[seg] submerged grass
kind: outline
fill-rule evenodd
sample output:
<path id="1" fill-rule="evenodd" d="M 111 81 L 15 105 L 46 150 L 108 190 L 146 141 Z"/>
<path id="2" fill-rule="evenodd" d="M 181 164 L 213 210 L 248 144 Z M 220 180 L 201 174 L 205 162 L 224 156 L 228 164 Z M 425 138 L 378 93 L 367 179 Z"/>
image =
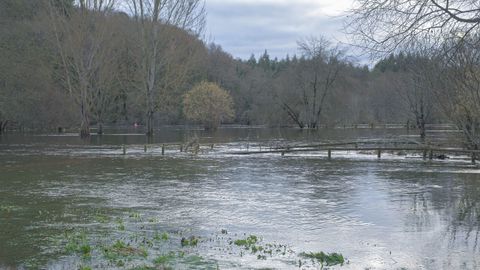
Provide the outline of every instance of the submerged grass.
<path id="1" fill-rule="evenodd" d="M 313 260 L 317 260 L 319 262 L 323 265 L 330 266 L 338 265 L 342 265 L 346 262 L 342 254 L 338 253 L 333 253 L 315 252 L 317 253 L 311 252 L 307 253 L 303 252 L 299 254 L 301 257 L 308 258 Z"/>
<path id="2" fill-rule="evenodd" d="M 65 232 L 64 247 L 64 253 L 81 258 L 83 263 L 88 262 L 88 266 L 82 266 L 76 269 L 86 270 L 99 268 L 118 268 L 136 270 L 169 269 L 218 269 L 217 262 L 198 255 L 199 244 L 220 241 L 231 246 L 222 251 L 228 252 L 228 256 L 249 256 L 254 260 L 270 260 L 280 256 L 286 256 L 290 259 L 294 256 L 298 256 L 293 263 L 300 258 L 307 258 L 312 260 L 310 263 L 318 262 L 326 266 L 344 264 L 345 260 L 342 254 L 336 253 L 327 254 L 323 252 L 313 253 L 314 252 L 297 254 L 285 245 L 274 243 L 264 243 L 262 238 L 252 234 L 236 240 L 226 236 L 228 232 L 224 229 L 218 231 L 217 236 L 203 239 L 197 236 L 182 237 L 184 232 L 173 230 L 171 234 L 155 230 L 157 225 L 144 222 L 149 220 L 146 216 L 143 222 L 140 214 L 129 211 L 128 230 L 126 230 L 122 218 L 112 218 L 96 213 L 94 217 L 96 221 L 102 223 L 109 221 L 113 226 L 104 234 L 92 236 L 88 236 L 86 230 L 70 230 Z M 300 261 L 300 265 L 310 264 L 309 261 Z M 138 221 L 136 224 L 131 219 Z M 153 229 L 147 229 L 149 225 Z"/>
<path id="3" fill-rule="evenodd" d="M 200 239 L 194 236 L 189 237 L 191 238 L 182 238 L 181 241 L 181 246 L 184 247 L 188 246 L 195 247 L 196 247 Z"/>

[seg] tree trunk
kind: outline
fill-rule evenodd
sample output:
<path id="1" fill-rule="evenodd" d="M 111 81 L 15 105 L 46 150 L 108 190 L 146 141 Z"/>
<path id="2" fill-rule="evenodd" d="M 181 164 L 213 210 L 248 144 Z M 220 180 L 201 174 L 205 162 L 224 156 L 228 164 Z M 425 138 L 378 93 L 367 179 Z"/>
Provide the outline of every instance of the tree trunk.
<path id="1" fill-rule="evenodd" d="M 8 123 L 8 121 L 0 121 L 0 135 L 4 133 L 6 131 L 6 127 Z"/>
<path id="2" fill-rule="evenodd" d="M 103 125 L 100 121 L 98 124 L 97 134 L 100 135 L 104 134 L 103 133 Z"/>
<path id="3" fill-rule="evenodd" d="M 146 135 L 150 137 L 153 136 L 154 132 L 153 131 L 153 115 L 154 115 L 153 111 L 149 110 L 147 113 L 147 118 L 146 129 L 147 127 Z"/>
<path id="4" fill-rule="evenodd" d="M 88 113 L 85 108 L 83 103 L 81 106 L 81 118 L 80 133 L 80 137 L 83 138 L 88 138 L 90 135 L 90 125 Z"/>
<path id="5" fill-rule="evenodd" d="M 418 128 L 420 129 L 420 136 L 423 142 L 424 139 L 425 141 L 426 135 L 426 124 L 424 119 L 420 119 L 419 122 Z"/>
<path id="6" fill-rule="evenodd" d="M 282 108 L 286 111 L 289 117 L 298 125 L 300 129 L 302 129 L 306 126 L 304 124 L 300 119 L 298 113 L 295 112 L 287 103 L 283 103 L 283 104 Z"/>

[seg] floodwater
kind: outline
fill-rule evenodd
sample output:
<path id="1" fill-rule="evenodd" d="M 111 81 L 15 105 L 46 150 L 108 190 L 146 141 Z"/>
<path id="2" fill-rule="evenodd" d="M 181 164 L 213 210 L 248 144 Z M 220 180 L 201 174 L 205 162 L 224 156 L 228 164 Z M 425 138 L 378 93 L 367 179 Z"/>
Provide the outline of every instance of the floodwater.
<path id="1" fill-rule="evenodd" d="M 272 154 L 245 156 L 230 155 L 229 151 L 250 149 L 274 141 L 279 145 L 290 142 L 393 138 L 414 138 L 402 130 L 322 130 L 308 133 L 297 130 L 226 128 L 213 133 L 171 127 L 162 129 L 144 152 L 145 137 L 126 130 L 113 135 L 94 136 L 88 141 L 81 141 L 77 136 L 13 135 L 0 136 L 0 269 L 115 269 L 169 269 L 271 269 L 321 269 L 321 263 L 300 256 L 302 252 L 342 253 L 346 261 L 329 269 L 480 269 L 480 169 L 465 159 L 424 161 L 420 158 L 384 154 L 380 160 L 374 155 L 355 153 L 334 153 L 331 161 L 322 154 Z M 195 135 L 204 143 L 215 143 L 214 149 L 205 148 L 197 155 L 180 152 L 177 146 L 170 146 L 161 154 L 161 143 L 185 141 Z M 254 234 L 263 250 L 251 251 L 235 244 L 235 240 L 244 239 Z M 107 249 L 119 242 L 129 245 L 131 253 L 123 252 L 117 257 L 107 256 Z M 69 251 L 69 243 L 78 235 L 90 249 Z M 199 240 L 196 244 L 182 246 L 181 238 Z M 164 254 L 172 255 L 163 261 L 155 259 Z M 122 156 L 122 145 L 126 145 L 127 154 Z"/>

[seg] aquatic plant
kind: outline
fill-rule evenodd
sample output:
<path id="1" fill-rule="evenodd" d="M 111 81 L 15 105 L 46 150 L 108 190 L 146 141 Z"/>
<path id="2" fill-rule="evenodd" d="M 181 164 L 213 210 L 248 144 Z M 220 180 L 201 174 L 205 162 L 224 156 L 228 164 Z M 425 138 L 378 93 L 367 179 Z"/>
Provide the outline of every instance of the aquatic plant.
<path id="1" fill-rule="evenodd" d="M 170 253 L 166 254 L 160 256 L 153 260 L 156 265 L 162 265 L 166 264 L 170 262 L 176 258 L 176 254 L 173 252 L 168 252 Z"/>
<path id="2" fill-rule="evenodd" d="M 141 220 L 141 216 L 140 213 L 136 212 L 131 212 L 129 216 L 131 218 L 137 221 Z"/>
<path id="3" fill-rule="evenodd" d="M 169 237 L 168 233 L 164 232 L 161 234 L 160 235 L 157 231 L 154 235 L 153 239 L 157 241 L 166 241 L 170 238 Z"/>
<path id="4" fill-rule="evenodd" d="M 338 265 L 338 264 L 343 265 L 345 261 L 345 260 L 342 254 L 338 253 L 332 253 L 328 254 L 323 252 L 315 252 L 317 253 L 312 252 L 308 253 L 303 252 L 299 254 L 301 255 L 300 256 L 305 258 L 309 258 L 313 260 L 317 260 L 319 262 L 323 265 L 329 266 Z"/>
<path id="5" fill-rule="evenodd" d="M 264 243 L 262 238 L 255 235 L 245 235 L 243 239 L 233 239 L 224 237 L 228 232 L 224 229 L 218 231 L 216 237 L 202 239 L 197 236 L 185 236 L 184 232 L 174 231 L 170 234 L 166 232 L 156 231 L 152 234 L 146 224 L 142 222 L 137 224 L 129 219 L 129 230 L 125 232 L 125 226 L 122 218 L 110 219 L 114 226 L 112 231 L 92 237 L 87 237 L 86 230 L 76 231 L 71 230 L 65 232 L 65 250 L 70 254 L 75 255 L 83 259 L 88 259 L 89 266 L 82 266 L 81 270 L 100 267 L 118 268 L 134 270 L 175 269 L 179 268 L 184 269 L 218 269 L 217 261 L 200 257 L 196 248 L 201 241 L 207 244 L 212 241 L 223 241 L 240 248 L 231 248 L 224 249 L 229 255 L 233 255 L 232 251 L 236 251 L 236 256 L 251 256 L 251 259 L 266 260 L 275 256 L 285 256 L 287 252 L 294 254 L 286 245 L 275 243 Z M 312 265 L 317 261 L 323 265 L 328 266 L 345 263 L 342 255 L 337 253 L 327 254 L 320 252 L 318 253 L 303 253 L 298 255 L 304 258 L 312 259 Z M 140 215 L 129 212 L 129 217 L 140 220 Z M 97 221 L 103 220 L 106 216 L 97 213 L 96 217 Z M 185 249 L 173 250 L 171 248 L 178 248 L 178 243 Z M 301 260 L 302 265 L 311 261 Z M 150 217 L 145 217 L 145 222 Z M 95 241 L 88 241 L 94 239 Z"/>
<path id="6" fill-rule="evenodd" d="M 233 243 L 238 246 L 244 246 L 248 249 L 253 245 L 255 245 L 256 244 L 258 240 L 257 236 L 253 235 L 249 235 L 246 239 L 239 239 L 234 241 Z"/>
<path id="7" fill-rule="evenodd" d="M 14 206 L 8 205 L 0 205 L 0 212 L 3 212 L 10 213 L 15 210 L 19 209 L 19 208 Z"/>
<path id="8" fill-rule="evenodd" d="M 117 222 L 118 226 L 118 230 L 123 231 L 125 231 L 125 226 L 122 219 L 118 218 L 116 222 Z"/>
<path id="9" fill-rule="evenodd" d="M 146 249 L 142 247 L 138 248 L 133 247 L 118 239 L 113 245 L 109 246 L 103 248 L 104 257 L 111 262 L 113 262 L 120 266 L 124 265 L 123 259 L 130 259 L 135 256 L 147 258 L 148 257 L 148 253 Z"/>
<path id="10" fill-rule="evenodd" d="M 142 266 L 137 266 L 133 268 L 129 269 L 132 270 L 158 270 L 158 268 L 150 266 L 144 265 Z"/>
<path id="11" fill-rule="evenodd" d="M 91 255 L 92 247 L 88 244 L 88 240 L 85 232 L 83 231 L 81 232 L 75 232 L 71 234 L 67 232 L 66 231 L 66 236 L 67 242 L 65 245 L 65 250 L 68 254 L 77 253 L 81 255 L 85 258 L 89 258 Z"/>
<path id="12" fill-rule="evenodd" d="M 111 218 L 108 216 L 104 214 L 98 213 L 96 213 L 94 217 L 95 221 L 99 222 L 100 223 L 106 223 L 110 222 Z"/>
<path id="13" fill-rule="evenodd" d="M 188 238 L 182 238 L 181 241 L 181 245 L 182 247 L 189 246 L 197 246 L 197 245 L 199 241 L 198 237 L 192 236 L 191 237 L 187 239 Z"/>

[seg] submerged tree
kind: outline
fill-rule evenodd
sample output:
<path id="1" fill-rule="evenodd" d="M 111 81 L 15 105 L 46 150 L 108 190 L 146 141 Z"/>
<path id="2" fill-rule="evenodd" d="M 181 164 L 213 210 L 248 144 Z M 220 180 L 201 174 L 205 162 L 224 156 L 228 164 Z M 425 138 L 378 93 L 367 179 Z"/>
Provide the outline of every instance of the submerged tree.
<path id="1" fill-rule="evenodd" d="M 307 127 L 313 129 L 317 129 L 321 117 L 327 95 L 330 94 L 339 76 L 341 70 L 344 64 L 342 61 L 342 52 L 337 48 L 332 48 L 329 42 L 324 37 L 316 38 L 312 37 L 299 42 L 298 44 L 303 56 L 302 60 L 296 65 L 294 70 L 289 71 L 294 77 L 294 85 L 290 84 L 286 87 L 294 87 L 296 90 L 289 89 L 285 89 L 280 93 L 279 98 L 283 108 L 294 122 L 301 128 Z M 286 86 L 283 82 L 279 88 L 283 88 Z"/>
<path id="2" fill-rule="evenodd" d="M 186 93 L 184 100 L 184 114 L 188 120 L 199 122 L 203 124 L 206 129 L 217 129 L 222 122 L 233 119 L 234 115 L 233 102 L 232 98 L 228 93 L 228 92 L 220 88 L 217 84 L 206 82 L 202 82 L 194 87 L 193 89 Z"/>
<path id="3" fill-rule="evenodd" d="M 453 121 L 465 136 L 467 148 L 479 149 L 480 145 L 480 52 L 476 43 L 471 43 L 463 40 L 454 54 L 446 54 L 441 61 L 442 66 L 436 69 L 442 71 L 442 75 L 435 81 L 435 90 L 438 95 L 439 102 L 449 119 Z"/>
<path id="4" fill-rule="evenodd" d="M 443 110 L 446 116 L 462 130 L 470 147 L 478 148 L 480 137 L 478 130 L 478 120 L 480 116 L 480 112 L 475 104 L 478 103 L 478 88 L 477 79 L 479 60 L 476 55 L 480 38 L 480 2 L 469 0 L 430 0 L 408 1 L 384 0 L 356 0 L 356 7 L 352 11 L 346 27 L 358 45 L 366 49 L 374 55 L 398 51 L 416 52 L 419 46 L 427 53 L 426 57 L 434 64 L 419 73 L 423 80 L 431 82 L 430 86 L 435 100 Z"/>
<path id="5" fill-rule="evenodd" d="M 108 97 L 111 83 L 114 78 L 112 64 L 115 58 L 112 41 L 114 34 L 108 19 L 115 6 L 115 0 L 98 1 L 94 0 L 84 0 L 76 2 L 77 6 L 71 7 L 62 2 L 54 0 L 49 0 L 48 7 L 51 29 L 59 57 L 59 76 L 68 92 L 73 98 L 78 106 L 80 117 L 80 136 L 84 138 L 90 136 L 90 126 L 91 118 L 96 116 L 96 120 L 101 122 L 103 113 Z"/>
<path id="6" fill-rule="evenodd" d="M 205 12 L 203 1 L 199 0 L 127 0 L 128 6 L 136 22 L 137 28 L 138 38 L 141 54 L 139 58 L 139 65 L 140 79 L 139 84 L 144 93 L 146 116 L 146 133 L 149 137 L 153 135 L 153 125 L 154 113 L 158 110 L 159 96 L 160 87 L 162 78 L 161 71 L 167 64 L 168 53 L 161 53 L 167 44 L 173 46 L 175 45 L 163 42 L 168 39 L 168 31 L 174 28 L 167 26 L 174 26 L 194 32 L 200 32 L 203 28 L 205 21 Z"/>

